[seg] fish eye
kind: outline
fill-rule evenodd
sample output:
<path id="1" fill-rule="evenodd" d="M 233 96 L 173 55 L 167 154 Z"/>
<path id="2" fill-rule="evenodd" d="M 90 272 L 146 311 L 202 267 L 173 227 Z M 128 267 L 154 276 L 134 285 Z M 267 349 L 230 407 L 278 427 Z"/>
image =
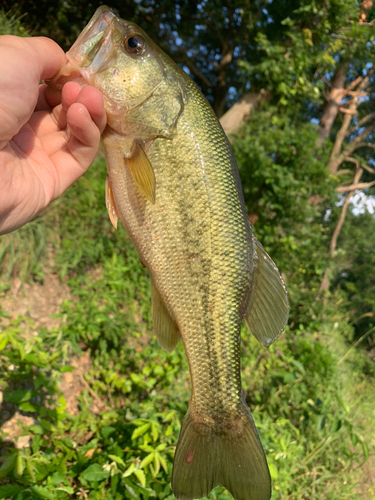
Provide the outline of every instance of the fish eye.
<path id="1" fill-rule="evenodd" d="M 142 53 L 145 47 L 145 43 L 142 37 L 138 35 L 131 35 L 126 38 L 126 39 L 124 43 L 126 49 L 129 53 L 134 54 L 138 54 Z"/>

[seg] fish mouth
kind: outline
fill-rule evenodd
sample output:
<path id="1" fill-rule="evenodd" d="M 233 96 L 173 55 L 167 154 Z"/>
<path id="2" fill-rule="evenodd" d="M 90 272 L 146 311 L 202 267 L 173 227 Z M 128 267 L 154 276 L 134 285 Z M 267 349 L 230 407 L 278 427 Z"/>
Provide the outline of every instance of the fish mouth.
<path id="1" fill-rule="evenodd" d="M 115 52 L 110 34 L 113 22 L 117 17 L 109 7 L 105 6 L 101 6 L 97 10 L 87 25 L 80 34 L 75 42 L 66 54 L 66 62 L 60 71 L 51 79 L 45 81 L 50 87 L 61 89 L 66 82 L 70 81 L 74 81 L 82 86 L 93 84 L 93 80 L 95 73 L 103 70 L 112 64 L 113 59 Z"/>

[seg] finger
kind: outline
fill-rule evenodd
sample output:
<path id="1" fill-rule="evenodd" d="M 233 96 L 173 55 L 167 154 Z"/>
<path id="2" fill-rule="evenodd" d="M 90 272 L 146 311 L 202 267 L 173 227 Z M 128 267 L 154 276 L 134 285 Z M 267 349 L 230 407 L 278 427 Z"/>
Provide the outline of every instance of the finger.
<path id="1" fill-rule="evenodd" d="M 16 49 L 25 56 L 24 63 L 30 71 L 32 78 L 37 78 L 37 82 L 44 79 L 53 77 L 60 69 L 66 61 L 66 56 L 62 49 L 51 39 L 44 37 L 20 37 L 8 35 L 3 35 L 0 40 L 0 45 L 7 48 Z"/>
<path id="2" fill-rule="evenodd" d="M 52 89 L 45 85 L 41 86 L 40 93 L 45 94 L 40 96 L 36 110 L 30 119 L 30 122 L 36 134 L 41 137 L 66 128 L 66 112 L 75 101 L 81 89 L 79 85 L 73 82 L 69 82 L 64 86 L 62 90 Z M 54 107 L 51 113 L 52 119 L 49 120 L 45 112 L 46 111 L 51 111 L 51 107 Z M 43 114 L 39 111 L 44 111 Z"/>
<path id="3" fill-rule="evenodd" d="M 54 198 L 59 196 L 75 181 L 85 172 L 94 160 L 98 149 L 100 137 L 100 130 L 92 119 L 86 107 L 79 103 L 74 103 L 69 109 L 67 115 L 68 143 L 65 148 L 60 149 L 53 154 L 51 158 L 56 167 L 59 179 L 55 191 Z"/>
<path id="4" fill-rule="evenodd" d="M 104 108 L 104 101 L 103 96 L 100 91 L 95 88 L 91 86 L 87 86 L 82 89 L 77 97 L 76 102 L 84 105 L 87 109 L 92 119 L 99 129 L 102 134 L 106 125 L 107 120 L 106 115 Z"/>
<path id="5" fill-rule="evenodd" d="M 77 83 L 73 82 L 69 82 L 65 84 L 62 90 L 54 87 L 51 87 L 45 84 L 40 85 L 39 90 L 39 97 L 37 105 L 34 111 L 42 111 L 49 110 L 53 108 L 62 103 L 63 107 L 66 112 L 69 106 L 75 102 L 78 95 L 81 90 L 81 88 Z"/>
<path id="6" fill-rule="evenodd" d="M 82 89 L 77 83 L 73 82 L 69 82 L 64 85 L 64 86 L 62 90 L 61 99 L 62 105 L 64 110 L 67 111 L 72 104 L 75 103 Z"/>
<path id="7" fill-rule="evenodd" d="M 50 109 L 53 108 L 61 103 L 61 89 L 53 88 L 45 84 L 40 85 L 39 96 L 38 102 L 35 110 L 37 111 Z"/>
<path id="8" fill-rule="evenodd" d="M 92 118 L 87 108 L 82 104 L 77 102 L 70 107 L 67 113 L 67 124 L 72 135 L 71 136 L 70 143 L 74 140 L 74 146 L 78 148 L 77 153 L 74 148 L 70 145 L 71 152 L 77 159 L 77 154 L 80 154 L 87 149 L 94 149 L 98 147 L 100 138 L 100 130 Z"/>
<path id="9" fill-rule="evenodd" d="M 39 66 L 39 70 L 40 80 L 51 78 L 55 75 L 66 62 L 66 57 L 61 47 L 52 40 L 45 37 L 32 37 L 26 39 L 28 43 L 36 62 Z"/>
<path id="10" fill-rule="evenodd" d="M 61 102 L 61 96 L 58 96 L 56 91 L 55 94 L 56 94 L 55 101 L 54 105 L 52 106 L 47 98 L 47 88 L 48 88 L 46 84 L 43 84 L 39 86 L 39 94 L 37 103 L 34 112 L 43 111 L 47 111 L 51 110 L 51 108 L 57 105 Z"/>
<path id="11" fill-rule="evenodd" d="M 61 105 L 56 106 L 53 110 L 52 113 L 56 122 L 61 130 L 65 129 L 67 125 L 67 121 L 66 116 L 67 112 L 70 107 L 75 101 L 80 92 L 81 88 L 79 85 L 73 82 L 68 82 L 70 83 L 65 84 L 62 90 L 61 95 Z"/>

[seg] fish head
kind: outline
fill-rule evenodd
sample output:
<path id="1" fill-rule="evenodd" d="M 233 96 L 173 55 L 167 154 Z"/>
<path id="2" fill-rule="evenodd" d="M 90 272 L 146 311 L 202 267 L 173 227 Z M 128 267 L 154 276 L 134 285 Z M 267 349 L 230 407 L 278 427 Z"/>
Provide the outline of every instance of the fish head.
<path id="1" fill-rule="evenodd" d="M 55 77 L 47 83 L 55 87 L 60 87 L 68 81 L 75 81 L 82 85 L 92 85 L 103 93 L 105 101 L 105 108 L 108 114 L 118 116 L 138 107 L 152 95 L 165 80 L 170 78 L 168 74 L 168 66 L 163 59 L 163 52 L 159 48 L 142 29 L 133 23 L 120 19 L 108 6 L 100 6 L 66 55 L 68 61 Z"/>

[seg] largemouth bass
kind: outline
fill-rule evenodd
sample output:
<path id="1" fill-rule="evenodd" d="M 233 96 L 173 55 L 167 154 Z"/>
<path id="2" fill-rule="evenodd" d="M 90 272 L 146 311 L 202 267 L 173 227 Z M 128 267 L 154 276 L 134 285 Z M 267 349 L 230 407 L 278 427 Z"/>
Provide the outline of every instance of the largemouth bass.
<path id="1" fill-rule="evenodd" d="M 218 484 L 225 486 L 237 500 L 268 500 L 271 495 L 271 482 L 265 455 L 241 388 L 240 355 L 240 331 L 243 318 L 253 335 L 266 347 L 278 338 L 287 321 L 288 303 L 286 291 L 276 266 L 254 236 L 246 213 L 238 171 L 231 147 L 209 104 L 189 77 L 135 24 L 120 19 L 106 6 L 99 8 L 67 54 L 67 63 L 54 80 L 55 84 L 74 79 L 95 86 L 103 93 L 109 123 L 102 137 L 107 165 L 106 201 L 110 219 L 116 228 L 119 218 L 132 239 L 143 265 L 147 267 L 151 275 L 153 327 L 159 343 L 167 352 L 173 350 L 181 337 L 189 363 L 192 391 L 188 412 L 184 418 L 176 450 L 172 475 L 172 489 L 177 499 L 188 500 L 204 497 Z"/>

